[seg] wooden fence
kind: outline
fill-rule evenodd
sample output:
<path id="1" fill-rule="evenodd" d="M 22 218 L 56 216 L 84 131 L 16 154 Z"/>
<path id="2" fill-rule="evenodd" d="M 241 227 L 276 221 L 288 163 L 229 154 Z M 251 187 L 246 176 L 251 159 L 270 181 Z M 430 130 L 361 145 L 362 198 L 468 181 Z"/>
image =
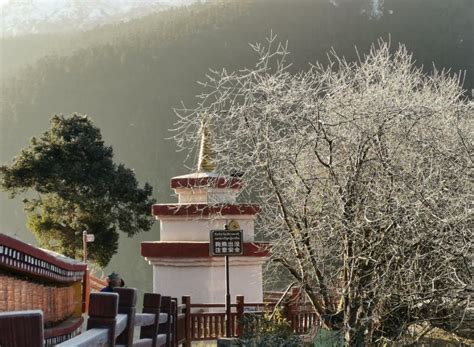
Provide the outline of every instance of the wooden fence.
<path id="1" fill-rule="evenodd" d="M 89 285 L 90 291 L 93 291 L 98 292 L 105 287 L 106 287 L 108 286 L 108 282 L 106 280 L 100 279 L 94 276 L 89 273 L 89 277 L 88 275 L 89 281 Z"/>
<path id="2" fill-rule="evenodd" d="M 182 308 L 184 313 L 185 321 L 184 326 L 187 344 L 184 346 L 190 346 L 192 341 L 198 341 L 215 340 L 219 337 L 225 336 L 225 304 L 221 303 L 192 303 L 189 295 L 182 298 L 183 304 Z M 319 322 L 315 312 L 309 305 L 289 300 L 282 305 L 281 310 L 284 317 L 289 321 L 291 328 L 295 333 L 303 335 L 309 333 L 311 329 L 318 326 Z M 262 315 L 266 312 L 272 312 L 277 304 L 275 301 L 265 303 L 245 302 L 244 296 L 236 296 L 236 302 L 231 305 L 231 337 L 241 337 L 244 329 L 244 324 L 246 315 Z"/>

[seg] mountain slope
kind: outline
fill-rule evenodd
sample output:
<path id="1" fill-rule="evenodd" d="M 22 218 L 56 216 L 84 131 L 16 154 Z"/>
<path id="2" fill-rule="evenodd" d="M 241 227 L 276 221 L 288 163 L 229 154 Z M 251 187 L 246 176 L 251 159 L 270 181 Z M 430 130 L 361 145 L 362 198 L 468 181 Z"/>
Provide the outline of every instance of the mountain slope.
<path id="1" fill-rule="evenodd" d="M 1 36 L 8 37 L 28 34 L 47 33 L 63 33 L 68 31 L 87 30 L 100 25 L 117 22 L 125 22 L 138 17 L 169 8 L 173 6 L 191 4 L 193 0 L 172 1 L 168 0 L 96 0 L 92 1 L 74 0 L 15 0 L 3 4 L 1 8 L 2 15 L 1 30 Z"/>
<path id="2" fill-rule="evenodd" d="M 194 3 L 197 0 L 100 0 L 94 1 L 72 0 L 13 0 L 1 6 L 2 19 L 0 23 L 1 27 L 0 44 L 1 51 L 0 70 L 0 80 L 14 76 L 23 66 L 34 63 L 39 58 L 49 55 L 68 55 L 92 41 L 96 44 L 104 43 L 108 38 L 101 39 L 100 33 L 111 31 L 107 28 L 107 24 L 126 23 L 136 18 L 142 17 L 168 9 L 176 8 Z M 95 27 L 94 33 L 85 32 L 90 30 Z"/>

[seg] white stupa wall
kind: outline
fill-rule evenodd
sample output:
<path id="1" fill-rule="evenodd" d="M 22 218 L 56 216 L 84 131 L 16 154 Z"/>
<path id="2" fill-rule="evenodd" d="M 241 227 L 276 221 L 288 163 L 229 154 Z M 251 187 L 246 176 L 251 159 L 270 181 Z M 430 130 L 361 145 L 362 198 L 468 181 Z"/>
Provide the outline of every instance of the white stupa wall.
<path id="1" fill-rule="evenodd" d="M 254 224 L 255 216 L 222 216 L 209 218 L 201 217 L 184 217 L 175 217 L 161 218 L 160 223 L 160 241 L 204 241 L 209 242 L 210 236 L 210 230 L 223 230 L 226 224 L 232 220 L 238 221 L 241 230 L 243 230 L 243 238 L 244 242 L 249 242 L 254 241 Z"/>
<path id="2" fill-rule="evenodd" d="M 225 270 L 222 260 L 206 266 L 173 266 L 153 265 L 153 292 L 180 298 L 184 295 L 190 295 L 193 302 L 198 303 L 225 303 Z M 263 294 L 262 263 L 261 259 L 255 258 L 255 263 L 250 265 L 233 265 L 232 258 L 230 259 L 230 289 L 231 299 L 234 303 L 236 295 L 244 295 L 246 302 L 263 302 Z"/>
<path id="3" fill-rule="evenodd" d="M 254 242 L 254 226 L 256 217 L 256 213 L 224 215 L 217 213 L 210 215 L 202 214 L 194 210 L 188 215 L 180 213 L 175 215 L 166 209 L 164 213 L 154 215 L 160 222 L 160 240 L 157 249 L 160 247 L 162 253 L 157 252 L 155 257 L 146 256 L 147 261 L 153 266 L 153 292 L 180 298 L 185 295 L 190 295 L 193 303 L 225 303 L 225 274 L 224 257 L 218 257 L 196 256 L 192 254 L 187 254 L 192 247 L 183 247 L 182 254 L 166 257 L 166 252 L 176 246 L 175 250 L 182 250 L 175 243 L 209 243 L 211 230 L 222 230 L 232 221 L 236 221 L 243 232 L 243 242 Z M 178 199 L 178 204 L 167 204 L 171 210 L 190 205 L 197 205 L 200 209 L 207 205 L 222 204 L 235 204 L 240 189 L 228 187 L 208 186 L 189 186 L 194 179 L 220 179 L 217 174 L 204 172 L 174 177 L 171 182 Z M 262 266 L 266 260 L 266 256 L 257 256 L 249 255 L 243 256 L 230 257 L 230 292 L 233 303 L 236 295 L 244 295 L 246 302 L 263 302 L 263 289 Z M 183 186 L 177 186 L 176 180 L 183 180 Z"/>
<path id="4" fill-rule="evenodd" d="M 203 189 L 195 188 L 191 189 L 188 188 L 184 189 L 175 189 L 175 192 L 178 196 L 178 202 L 181 204 L 204 203 L 214 204 L 219 203 L 235 203 L 239 192 L 240 191 L 236 189 L 222 188 L 207 188 Z"/>

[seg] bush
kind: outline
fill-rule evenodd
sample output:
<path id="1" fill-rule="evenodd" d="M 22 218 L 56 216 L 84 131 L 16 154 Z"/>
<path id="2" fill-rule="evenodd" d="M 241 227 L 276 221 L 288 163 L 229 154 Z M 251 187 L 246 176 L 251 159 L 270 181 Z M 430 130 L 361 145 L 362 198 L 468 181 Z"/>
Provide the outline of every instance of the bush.
<path id="1" fill-rule="evenodd" d="M 271 347 L 283 346 L 287 347 L 294 346 L 302 346 L 301 337 L 294 333 L 289 322 L 284 318 L 280 311 L 276 311 L 273 315 L 268 312 L 262 313 L 246 313 L 242 319 L 243 329 L 243 335 L 239 342 L 240 346 L 251 347 Z"/>

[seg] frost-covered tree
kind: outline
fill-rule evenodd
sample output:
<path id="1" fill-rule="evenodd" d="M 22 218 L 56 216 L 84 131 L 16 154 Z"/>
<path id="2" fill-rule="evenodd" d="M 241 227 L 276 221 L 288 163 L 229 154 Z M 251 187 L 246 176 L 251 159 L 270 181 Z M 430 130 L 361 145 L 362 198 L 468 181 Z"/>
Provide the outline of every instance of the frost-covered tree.
<path id="1" fill-rule="evenodd" d="M 472 197 L 472 138 L 473 104 L 464 98 L 460 77 L 434 69 L 430 75 L 424 74 L 402 44 L 395 50 L 382 40 L 356 62 L 349 62 L 332 52 L 327 65 L 318 63 L 299 73 L 291 73 L 287 47 L 271 37 L 266 45 L 256 44 L 252 46 L 259 56 L 255 67 L 235 72 L 211 71 L 202 85 L 204 90 L 196 107 L 177 110 L 178 118 L 176 138 L 179 146 L 193 152 L 202 116 L 214 130 L 213 143 L 218 173 L 228 174 L 233 170 L 243 173 L 247 192 L 258 199 L 262 208 L 258 228 L 273 244 L 271 261 L 281 265 L 304 290 L 325 327 L 344 330 L 346 342 L 352 345 L 405 338 L 408 331 L 436 326 L 461 332 L 468 315 L 472 289 L 472 248 L 473 232 Z"/>
<path id="2" fill-rule="evenodd" d="M 105 145 L 99 130 L 88 117 L 74 114 L 69 117 L 55 116 L 51 119 L 51 127 L 38 138 L 32 138 L 30 145 L 23 149 L 10 165 L 0 166 L 0 188 L 11 193 L 12 197 L 22 192 L 32 191 L 36 193 L 24 201 L 28 217 L 28 226 L 37 238 L 41 246 L 64 254 L 74 258 L 82 258 L 82 231 L 86 230 L 95 235 L 95 242 L 89 245 L 89 258 L 101 266 L 106 266 L 118 249 L 119 229 L 130 236 L 144 230 L 149 230 L 153 222 L 149 212 L 154 199 L 151 198 L 152 188 L 147 184 L 140 188 L 133 171 L 120 164 L 114 164 L 112 147 Z"/>

